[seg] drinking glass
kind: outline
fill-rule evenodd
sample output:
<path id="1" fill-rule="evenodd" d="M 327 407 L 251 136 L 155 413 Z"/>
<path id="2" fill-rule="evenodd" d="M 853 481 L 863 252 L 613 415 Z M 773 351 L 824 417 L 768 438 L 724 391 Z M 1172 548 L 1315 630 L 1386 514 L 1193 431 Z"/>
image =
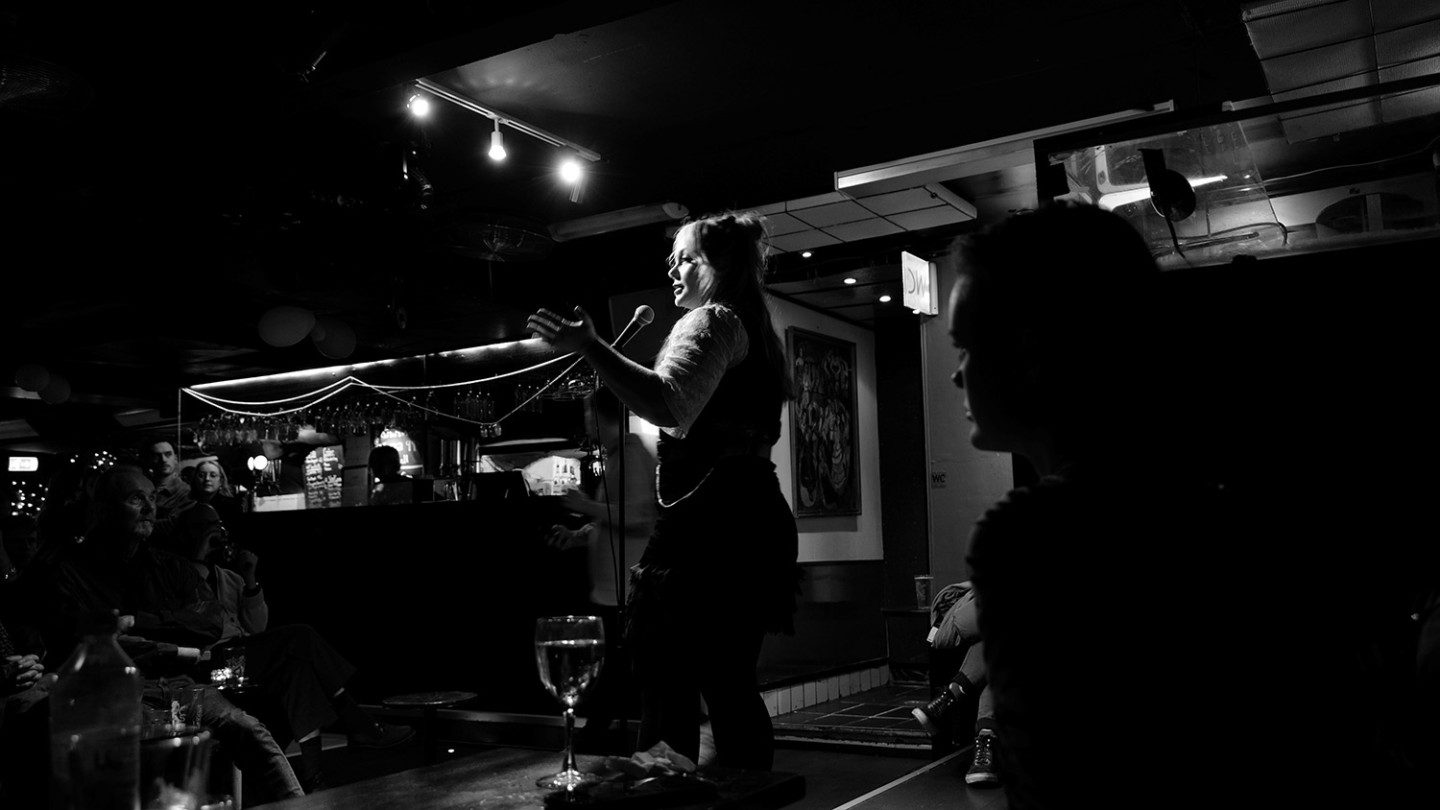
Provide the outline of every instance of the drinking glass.
<path id="1" fill-rule="evenodd" d="M 564 705 L 565 743 L 563 768 L 560 772 L 536 781 L 541 788 L 574 790 L 577 786 L 601 781 L 595 774 L 583 774 L 576 769 L 573 748 L 574 710 L 583 695 L 598 675 L 603 662 L 604 648 L 604 633 L 601 619 L 594 616 L 539 617 L 536 624 L 535 641 L 536 660 L 541 680 L 546 689 Z"/>
<path id="2" fill-rule="evenodd" d="M 145 810 L 197 810 L 206 801 L 211 747 L 211 735 L 209 730 L 192 730 L 142 741 L 141 746 L 140 777 L 141 807 Z"/>

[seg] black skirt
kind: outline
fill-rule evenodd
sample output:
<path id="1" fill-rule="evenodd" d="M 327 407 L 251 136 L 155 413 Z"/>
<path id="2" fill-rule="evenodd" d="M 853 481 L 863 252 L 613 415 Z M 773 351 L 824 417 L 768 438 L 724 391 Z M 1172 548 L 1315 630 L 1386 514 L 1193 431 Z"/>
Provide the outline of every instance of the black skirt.
<path id="1" fill-rule="evenodd" d="M 792 634 L 796 595 L 799 589 L 798 540 L 794 516 L 781 491 L 774 464 L 758 455 L 720 457 L 705 469 L 673 470 L 661 462 L 661 480 L 667 482 L 661 493 L 656 525 L 640 563 L 631 569 L 631 592 L 627 607 L 627 639 L 641 643 L 716 621 Z"/>

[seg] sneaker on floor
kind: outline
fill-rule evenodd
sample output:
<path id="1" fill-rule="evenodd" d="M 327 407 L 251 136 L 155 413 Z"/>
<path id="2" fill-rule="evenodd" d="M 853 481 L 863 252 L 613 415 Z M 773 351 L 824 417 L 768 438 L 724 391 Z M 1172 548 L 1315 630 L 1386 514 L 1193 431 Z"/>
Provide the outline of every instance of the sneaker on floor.
<path id="1" fill-rule="evenodd" d="M 933 736 L 940 736 L 945 730 L 945 717 L 957 701 L 948 686 L 935 698 L 923 707 L 918 707 L 912 710 L 912 716 Z"/>
<path id="2" fill-rule="evenodd" d="M 1000 780 L 995 748 L 999 743 L 991 731 L 981 731 L 975 738 L 972 762 L 967 771 L 965 778 L 967 785 L 974 787 L 992 787 L 1000 784 Z"/>
<path id="3" fill-rule="evenodd" d="M 412 727 L 404 725 L 395 725 L 381 722 L 377 722 L 375 732 L 368 734 L 349 734 L 347 740 L 349 746 L 385 749 L 410 741 L 416 733 Z"/>

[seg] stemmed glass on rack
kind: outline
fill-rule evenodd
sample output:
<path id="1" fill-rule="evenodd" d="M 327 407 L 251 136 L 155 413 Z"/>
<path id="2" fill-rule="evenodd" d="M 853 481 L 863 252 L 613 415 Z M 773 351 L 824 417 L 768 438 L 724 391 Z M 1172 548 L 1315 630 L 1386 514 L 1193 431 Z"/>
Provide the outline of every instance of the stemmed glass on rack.
<path id="1" fill-rule="evenodd" d="M 536 660 L 541 680 L 546 689 L 564 705 L 565 737 L 564 763 L 562 771 L 537 781 L 538 787 L 573 790 L 577 786 L 601 781 L 596 775 L 581 773 L 576 769 L 573 748 L 574 709 L 600 672 L 604 655 L 604 631 L 601 619 L 594 616 L 558 616 L 537 618 L 535 637 Z"/>

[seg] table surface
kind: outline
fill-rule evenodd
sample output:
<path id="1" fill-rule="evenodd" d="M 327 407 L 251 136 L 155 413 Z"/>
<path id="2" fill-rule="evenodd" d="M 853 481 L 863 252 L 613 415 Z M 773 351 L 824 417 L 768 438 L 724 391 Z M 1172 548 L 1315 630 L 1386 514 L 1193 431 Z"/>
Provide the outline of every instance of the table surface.
<path id="1" fill-rule="evenodd" d="M 436 692 L 413 693 L 388 697 L 382 700 L 382 704 L 391 707 L 443 707 L 477 698 L 477 693 L 465 691 L 440 691 Z"/>
<path id="2" fill-rule="evenodd" d="M 269 810 L 379 810 L 383 808 L 429 808 L 433 810 L 459 810 L 463 808 L 482 808 L 486 810 L 541 809 L 547 791 L 536 786 L 535 781 L 560 769 L 562 752 L 509 748 L 496 748 L 479 754 L 330 789 L 307 796 L 264 805 Z M 697 803 L 673 805 L 677 808 L 703 808 L 735 803 L 773 810 L 804 797 L 804 777 L 792 773 L 726 770 L 715 768 L 705 774 L 719 785 L 719 796 Z M 604 758 L 580 756 L 578 764 L 582 771 L 597 768 Z"/>

